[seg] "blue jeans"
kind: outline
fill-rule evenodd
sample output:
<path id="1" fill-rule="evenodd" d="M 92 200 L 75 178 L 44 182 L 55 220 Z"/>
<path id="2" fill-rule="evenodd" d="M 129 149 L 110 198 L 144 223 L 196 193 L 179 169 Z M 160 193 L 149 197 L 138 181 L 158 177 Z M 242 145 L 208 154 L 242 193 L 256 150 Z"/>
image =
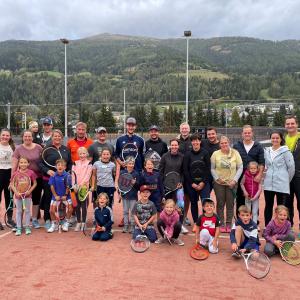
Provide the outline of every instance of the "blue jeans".
<path id="1" fill-rule="evenodd" d="M 138 235 L 142 235 L 142 234 L 146 235 L 151 243 L 155 242 L 157 239 L 157 235 L 155 230 L 153 226 L 148 226 L 144 232 L 144 234 L 141 229 L 136 227 L 134 230 L 133 235 L 133 239 L 135 239 Z"/>
<path id="2" fill-rule="evenodd" d="M 210 196 L 210 187 L 209 183 L 206 183 L 204 187 L 201 191 L 197 191 L 191 186 L 188 187 L 188 194 L 190 198 L 191 206 L 191 210 L 193 221 L 196 222 L 199 216 L 198 205 L 199 195 L 201 198 L 201 200 L 205 198 L 209 198 Z"/>
<path id="3" fill-rule="evenodd" d="M 111 231 L 98 231 L 93 234 L 92 239 L 94 241 L 106 241 L 110 239 L 112 239 L 112 235 Z"/>

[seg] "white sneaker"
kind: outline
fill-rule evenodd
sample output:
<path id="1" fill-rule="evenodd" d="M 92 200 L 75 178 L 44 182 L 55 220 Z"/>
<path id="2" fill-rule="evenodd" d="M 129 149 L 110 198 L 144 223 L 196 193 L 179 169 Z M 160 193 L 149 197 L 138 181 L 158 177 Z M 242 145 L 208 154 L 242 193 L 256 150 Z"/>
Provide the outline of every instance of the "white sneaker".
<path id="1" fill-rule="evenodd" d="M 76 226 L 74 230 L 76 232 L 80 231 L 81 229 L 81 224 L 79 221 L 76 225 Z"/>
<path id="2" fill-rule="evenodd" d="M 79 230 L 84 231 L 86 228 L 86 223 L 82 222 L 84 223 L 81 223 L 81 229 Z"/>
<path id="3" fill-rule="evenodd" d="M 62 229 L 64 232 L 68 232 L 69 224 L 70 223 L 66 222 L 62 225 Z"/>
<path id="4" fill-rule="evenodd" d="M 49 229 L 46 231 L 49 233 L 53 233 L 56 229 L 56 224 L 55 223 L 51 223 L 51 225 Z"/>
<path id="5" fill-rule="evenodd" d="M 177 239 L 173 239 L 173 242 L 178 245 L 180 246 L 184 246 L 184 242 L 178 238 Z"/>
<path id="6" fill-rule="evenodd" d="M 161 244 L 164 243 L 166 239 L 162 237 L 158 239 L 154 242 L 157 244 Z"/>
<path id="7" fill-rule="evenodd" d="M 187 234 L 189 232 L 187 228 L 182 225 L 181 230 L 182 235 L 183 234 Z"/>

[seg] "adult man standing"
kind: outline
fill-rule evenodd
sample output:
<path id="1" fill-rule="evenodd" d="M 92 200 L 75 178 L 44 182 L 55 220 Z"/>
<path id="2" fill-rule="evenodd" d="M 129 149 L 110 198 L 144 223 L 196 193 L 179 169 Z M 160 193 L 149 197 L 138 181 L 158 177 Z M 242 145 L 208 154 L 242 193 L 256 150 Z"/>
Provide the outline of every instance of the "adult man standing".
<path id="1" fill-rule="evenodd" d="M 46 145 L 51 143 L 52 132 L 53 126 L 53 122 L 51 118 L 47 116 L 48 117 L 42 118 L 43 133 L 42 131 L 41 138 L 42 141 L 41 146 L 43 147 L 47 146 Z"/>
<path id="2" fill-rule="evenodd" d="M 111 156 L 112 157 L 114 153 L 114 146 L 106 141 L 107 131 L 105 127 L 99 126 L 101 127 L 96 128 L 95 130 L 97 134 L 97 141 L 96 141 L 91 145 L 89 146 L 88 150 L 89 154 L 92 159 L 92 163 L 94 164 L 95 162 L 99 160 L 99 156 L 101 155 L 102 151 L 105 148 L 110 150 Z"/>
<path id="3" fill-rule="evenodd" d="M 259 142 L 253 140 L 253 128 L 249 125 L 244 125 L 242 131 L 242 141 L 239 141 L 233 145 L 233 148 L 237 150 L 242 158 L 243 164 L 243 174 L 247 168 L 247 166 L 250 161 L 254 161 L 258 163 L 259 167 L 259 174 L 253 179 L 257 182 L 261 182 L 263 174 L 265 162 L 264 155 L 264 150 L 262 146 Z M 242 190 L 240 186 L 240 181 L 243 176 L 241 176 L 238 184 L 236 202 L 236 216 L 238 213 L 238 209 L 241 205 L 245 205 L 245 198 Z"/>
<path id="4" fill-rule="evenodd" d="M 145 144 L 144 139 L 135 133 L 137 127 L 136 123 L 136 119 L 132 117 L 128 117 L 126 124 L 126 134 L 119 137 L 116 142 L 116 150 L 115 152 L 117 161 L 122 168 L 125 168 L 124 153 L 122 154 L 123 150 L 127 149 L 126 156 L 129 155 L 135 157 L 135 167 L 134 167 L 136 171 L 141 172 L 143 168 L 143 155 Z"/>
<path id="5" fill-rule="evenodd" d="M 150 139 L 146 141 L 145 146 L 146 144 L 146 152 L 150 150 L 152 150 L 158 153 L 161 158 L 164 153 L 168 152 L 168 148 L 166 143 L 159 137 L 159 130 L 158 126 L 154 125 L 152 125 L 149 129 Z"/>
<path id="6" fill-rule="evenodd" d="M 87 150 L 89 147 L 93 142 L 93 140 L 87 137 L 87 124 L 83 122 L 78 122 L 76 125 L 76 135 L 74 139 L 70 139 L 67 144 L 67 148 L 70 150 L 72 162 L 74 162 L 79 159 L 78 152 L 78 148 L 83 147 L 85 147 Z"/>
<path id="7" fill-rule="evenodd" d="M 291 225 L 293 226 L 294 212 L 294 196 L 296 196 L 297 206 L 298 212 L 300 215 L 300 141 L 299 143 L 300 136 L 300 132 L 298 132 L 298 122 L 296 116 L 287 116 L 285 122 L 285 128 L 287 132 L 285 139 L 286 144 L 289 149 L 292 153 L 294 158 L 295 164 L 295 174 L 290 184 L 290 195 L 289 208 L 288 206 L 289 212 Z"/>

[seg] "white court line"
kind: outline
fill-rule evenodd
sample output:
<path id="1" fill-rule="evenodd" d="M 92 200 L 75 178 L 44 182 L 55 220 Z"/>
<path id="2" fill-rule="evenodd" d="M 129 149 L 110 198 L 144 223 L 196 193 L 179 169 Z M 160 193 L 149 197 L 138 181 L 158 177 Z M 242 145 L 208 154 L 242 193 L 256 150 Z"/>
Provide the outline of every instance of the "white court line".
<path id="1" fill-rule="evenodd" d="M 2 238 L 12 233 L 13 231 L 11 231 L 11 230 L 1 235 L 0 234 L 0 238 Z"/>

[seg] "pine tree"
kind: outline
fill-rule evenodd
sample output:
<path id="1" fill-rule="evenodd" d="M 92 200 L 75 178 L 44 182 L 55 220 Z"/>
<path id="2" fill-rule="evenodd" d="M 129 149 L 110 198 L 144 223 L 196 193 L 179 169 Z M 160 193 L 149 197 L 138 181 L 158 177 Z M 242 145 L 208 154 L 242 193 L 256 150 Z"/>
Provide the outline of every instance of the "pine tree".
<path id="1" fill-rule="evenodd" d="M 149 121 L 150 126 L 153 125 L 155 125 L 160 126 L 160 122 L 159 113 L 157 109 L 157 106 L 153 104 L 150 107 L 150 111 L 148 119 Z"/>
<path id="2" fill-rule="evenodd" d="M 231 119 L 231 124 L 233 127 L 237 127 L 241 126 L 242 122 L 241 124 L 241 120 L 238 112 L 237 109 L 233 109 Z"/>

